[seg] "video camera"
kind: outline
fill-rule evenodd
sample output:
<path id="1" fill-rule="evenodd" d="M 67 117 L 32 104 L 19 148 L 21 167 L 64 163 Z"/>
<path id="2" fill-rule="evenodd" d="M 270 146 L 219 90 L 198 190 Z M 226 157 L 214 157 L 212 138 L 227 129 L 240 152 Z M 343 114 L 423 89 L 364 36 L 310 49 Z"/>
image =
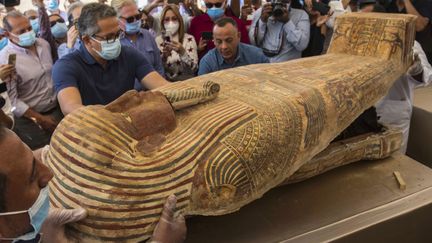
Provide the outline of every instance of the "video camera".
<path id="1" fill-rule="evenodd" d="M 273 15 L 275 17 L 279 17 L 283 15 L 284 13 L 283 8 L 287 7 L 286 6 L 286 3 L 281 0 L 270 0 L 271 5 L 272 7 L 272 11 L 271 15 Z"/>
<path id="2" fill-rule="evenodd" d="M 6 7 L 12 7 L 20 5 L 20 0 L 0 0 L 1 5 L 2 4 Z"/>

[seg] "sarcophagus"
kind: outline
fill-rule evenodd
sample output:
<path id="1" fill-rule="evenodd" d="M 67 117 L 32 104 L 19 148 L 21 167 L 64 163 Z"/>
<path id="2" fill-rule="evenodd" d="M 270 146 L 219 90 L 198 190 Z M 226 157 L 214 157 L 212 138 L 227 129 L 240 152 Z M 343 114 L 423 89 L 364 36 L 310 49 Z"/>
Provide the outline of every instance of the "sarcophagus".
<path id="1" fill-rule="evenodd" d="M 128 241 L 135 242 L 146 239 L 150 236 L 162 209 L 164 200 L 171 194 L 176 194 L 178 199 L 178 211 L 186 215 L 219 215 L 229 213 L 262 196 L 267 191 L 287 180 L 316 155 L 325 149 L 333 139 L 366 109 L 370 107 L 385 94 L 394 81 L 405 72 L 410 63 L 414 32 L 414 16 L 405 15 L 350 14 L 338 19 L 337 26 L 328 55 L 275 64 L 252 65 L 218 72 L 162 87 L 159 92 L 137 93 L 131 91 L 107 106 L 87 106 L 65 117 L 53 135 L 49 152 L 43 157 L 56 175 L 50 184 L 52 204 L 57 207 L 73 208 L 79 206 L 86 208 L 89 213 L 88 218 L 71 226 L 70 233 L 85 241 Z M 383 152 L 382 142 L 367 151 Z M 184 109 L 176 111 L 171 107 Z M 207 81 L 217 82 L 220 86 Z"/>

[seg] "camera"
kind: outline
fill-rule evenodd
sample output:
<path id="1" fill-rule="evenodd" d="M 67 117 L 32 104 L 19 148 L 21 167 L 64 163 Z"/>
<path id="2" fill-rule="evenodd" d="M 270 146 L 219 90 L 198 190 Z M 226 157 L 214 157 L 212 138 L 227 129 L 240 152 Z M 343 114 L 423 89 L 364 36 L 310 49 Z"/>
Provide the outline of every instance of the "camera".
<path id="1" fill-rule="evenodd" d="M 283 0 L 271 0 L 270 2 L 272 7 L 272 11 L 271 15 L 273 15 L 275 17 L 279 17 L 283 15 L 284 14 L 284 10 L 282 10 L 286 7 L 286 3 L 283 2 Z"/>
<path id="2" fill-rule="evenodd" d="M 2 4 L 6 7 L 12 7 L 20 5 L 20 0 L 0 0 L 1 5 Z"/>

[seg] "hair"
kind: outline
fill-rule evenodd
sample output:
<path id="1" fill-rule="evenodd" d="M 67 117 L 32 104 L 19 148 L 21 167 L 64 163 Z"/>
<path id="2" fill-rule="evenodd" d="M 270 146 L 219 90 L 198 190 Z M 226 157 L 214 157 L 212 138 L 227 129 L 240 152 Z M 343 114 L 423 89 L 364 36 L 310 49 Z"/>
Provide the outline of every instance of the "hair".
<path id="1" fill-rule="evenodd" d="M 3 19 L 3 27 L 8 31 L 12 31 L 13 28 L 12 27 L 9 23 L 8 20 L 10 18 L 17 18 L 22 17 L 27 19 L 21 12 L 14 10 L 15 11 L 8 12 L 6 16 Z"/>
<path id="2" fill-rule="evenodd" d="M 36 10 L 32 9 L 31 9 L 24 11 L 23 15 L 24 14 L 27 18 L 30 14 L 35 13 L 37 15 L 38 14 Z"/>
<path id="3" fill-rule="evenodd" d="M 104 19 L 111 17 L 116 17 L 116 11 L 111 7 L 107 5 L 98 3 L 85 4 L 82 10 L 81 14 L 78 20 L 78 31 L 81 36 L 92 36 L 100 31 L 98 24 L 97 24 L 99 20 Z"/>
<path id="4" fill-rule="evenodd" d="M 133 5 L 137 6 L 135 1 L 133 0 L 112 0 L 111 2 L 111 6 L 116 10 L 118 18 L 121 14 L 120 12 L 123 7 Z"/>
<path id="5" fill-rule="evenodd" d="M 58 14 L 52 14 L 47 17 L 49 18 L 53 16 L 55 16 L 60 17 L 58 18 L 65 20 Z"/>
<path id="6" fill-rule="evenodd" d="M 232 24 L 237 30 L 238 28 L 238 26 L 236 22 L 233 18 L 229 17 L 224 17 L 219 19 L 215 22 L 215 26 L 222 27 L 226 26 L 228 24 Z"/>
<path id="7" fill-rule="evenodd" d="M 5 195 L 6 197 L 5 193 L 7 184 L 7 178 L 6 174 L 0 173 L 0 212 L 4 212 L 6 210 Z M 0 126 L 0 143 L 6 138 L 8 129 L 5 126 L 1 125 Z"/>
<path id="8" fill-rule="evenodd" d="M 67 15 L 68 19 L 70 19 L 72 15 L 72 12 L 76 9 L 80 7 L 82 7 L 85 5 L 82 2 L 78 1 L 76 2 L 75 2 L 70 5 L 69 6 L 67 10 Z"/>
<path id="9" fill-rule="evenodd" d="M 385 7 L 382 5 L 378 3 L 376 4 L 375 4 L 373 9 L 372 12 L 382 13 L 386 13 L 387 12 Z"/>
<path id="10" fill-rule="evenodd" d="M 179 42 L 182 43 L 184 38 L 185 30 L 183 19 L 179 11 L 179 8 L 174 4 L 168 4 L 163 8 L 160 19 L 160 23 L 161 29 L 165 31 L 164 20 L 166 14 L 169 10 L 173 11 L 174 15 L 178 18 L 179 24 L 178 37 L 179 35 Z"/>

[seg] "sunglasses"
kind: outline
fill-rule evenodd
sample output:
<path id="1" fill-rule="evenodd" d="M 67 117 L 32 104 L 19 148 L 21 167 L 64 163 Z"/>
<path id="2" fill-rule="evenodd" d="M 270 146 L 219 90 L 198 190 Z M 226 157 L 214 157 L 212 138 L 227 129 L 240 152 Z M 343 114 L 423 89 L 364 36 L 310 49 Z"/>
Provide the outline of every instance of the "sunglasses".
<path id="1" fill-rule="evenodd" d="M 128 23 L 132 23 L 136 21 L 141 19 L 142 15 L 140 12 L 139 14 L 137 14 L 133 16 L 126 18 L 122 16 L 119 17 L 123 19 Z"/>
<path id="2" fill-rule="evenodd" d="M 218 8 L 222 7 L 223 3 L 213 3 L 215 4 L 211 3 L 205 3 L 206 8 L 209 8 L 207 9 L 212 8 L 213 8 L 213 6 L 217 8 Z"/>
<path id="3" fill-rule="evenodd" d="M 50 25 L 52 28 L 55 24 L 60 23 L 65 23 L 65 21 L 63 19 L 59 18 L 58 20 L 54 21 L 50 21 Z"/>

